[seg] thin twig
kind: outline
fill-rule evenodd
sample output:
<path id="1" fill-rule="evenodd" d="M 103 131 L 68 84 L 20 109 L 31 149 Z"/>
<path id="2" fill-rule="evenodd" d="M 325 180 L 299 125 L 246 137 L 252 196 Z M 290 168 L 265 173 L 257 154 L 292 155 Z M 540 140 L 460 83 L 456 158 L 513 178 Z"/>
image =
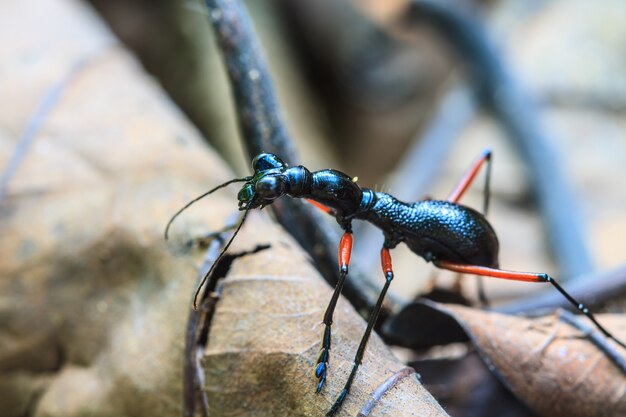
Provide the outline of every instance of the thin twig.
<path id="1" fill-rule="evenodd" d="M 423 132 L 417 137 L 389 176 L 386 182 L 397 197 L 406 201 L 417 201 L 424 198 L 440 173 L 443 163 L 453 144 L 458 138 L 463 129 L 467 127 L 476 114 L 476 106 L 469 89 L 461 85 L 454 85 L 442 96 L 435 113 Z"/>
<path id="2" fill-rule="evenodd" d="M 74 63 L 65 74 L 45 91 L 42 98 L 37 107 L 28 120 L 24 129 L 17 141 L 14 151 L 0 177 L 0 203 L 3 200 L 7 192 L 8 185 L 19 167 L 32 143 L 52 111 L 59 102 L 62 96 L 76 77 L 92 58 L 83 58 Z"/>
<path id="3" fill-rule="evenodd" d="M 466 10 L 460 10 L 458 6 L 450 7 L 439 1 L 427 0 L 413 0 L 402 24 L 411 26 L 420 23 L 427 24 L 437 32 L 469 66 L 469 72 L 477 89 L 477 97 L 484 107 L 488 109 L 501 124 L 526 163 L 527 173 L 545 222 L 552 249 L 563 277 L 572 277 L 594 270 L 586 243 L 585 235 L 576 199 L 559 163 L 558 150 L 554 147 L 538 113 L 536 105 L 512 74 L 505 62 L 489 40 L 482 25 Z"/>
<path id="4" fill-rule="evenodd" d="M 187 324 L 185 343 L 185 360 L 183 378 L 183 417 L 195 417 L 196 400 L 200 395 L 203 412 L 207 416 L 208 401 L 199 377 L 199 373 L 197 355 L 202 350 L 201 341 L 203 331 L 210 323 L 217 300 L 216 296 L 202 300 L 200 309 L 190 308 Z M 198 286 L 220 253 L 225 240 L 220 237 L 212 241 L 206 251 L 204 259 L 196 280 Z M 213 274 L 208 280 L 204 294 L 209 294 L 216 288 L 217 274 Z M 202 344 L 207 344 L 205 339 Z"/>
<path id="5" fill-rule="evenodd" d="M 380 401 L 384 394 L 385 394 L 399 384 L 404 379 L 412 375 L 416 375 L 415 370 L 410 367 L 405 367 L 396 372 L 382 383 L 371 395 L 366 404 L 362 407 L 357 416 L 360 417 L 365 417 L 369 416 L 373 409 Z"/>
<path id="6" fill-rule="evenodd" d="M 205 390 L 201 388 L 205 386 L 205 377 L 202 366 L 202 360 L 204 356 L 204 352 L 200 349 L 197 349 L 195 353 L 196 385 L 199 393 L 202 412 L 203 417 L 210 417 L 209 408 L 209 404 L 208 397 Z M 219 293 L 214 297 L 212 297 L 206 301 L 211 300 L 212 307 L 207 305 L 207 309 L 209 308 L 214 309 L 218 299 L 219 300 L 220 295 Z"/>
<path id="7" fill-rule="evenodd" d="M 190 309 L 187 321 L 184 353 L 183 380 L 183 417 L 195 417 L 196 391 L 196 380 L 195 371 L 196 363 L 195 359 L 198 323 L 199 323 L 199 310 Z"/>
<path id="8" fill-rule="evenodd" d="M 208 332 L 221 292 L 220 281 L 224 276 L 233 260 L 239 257 L 251 254 L 267 249 L 269 245 L 258 245 L 254 249 L 243 252 L 233 253 L 220 257 L 224 246 L 235 232 L 234 228 L 236 224 L 238 216 L 233 216 L 229 221 L 229 225 L 221 230 L 226 231 L 210 242 L 197 277 L 197 288 L 206 278 L 206 282 L 199 296 L 200 301 L 198 310 L 191 307 L 187 323 L 185 343 L 185 359 L 183 379 L 183 416 L 188 417 L 194 417 L 197 398 L 201 401 L 203 415 L 208 417 L 208 400 L 204 387 L 204 375 L 200 360 L 208 341 Z M 195 303 L 197 290 L 194 290 L 192 299 Z"/>
<path id="9" fill-rule="evenodd" d="M 388 177 L 385 183 L 397 198 L 406 201 L 417 201 L 423 199 L 439 173 L 444 160 L 461 131 L 472 119 L 476 112 L 475 104 L 470 91 L 460 85 L 456 85 L 447 91 L 439 102 L 436 110 L 425 130 L 415 137 L 405 156 Z M 379 249 L 380 242 L 377 238 L 380 234 L 379 230 L 372 226 L 359 228 L 359 241 L 357 257 L 366 270 L 372 270 L 378 258 L 370 256 Z"/>
<path id="10" fill-rule="evenodd" d="M 210 18 L 227 69 L 236 103 L 238 120 L 250 159 L 262 152 L 274 153 L 290 164 L 297 164 L 297 157 L 294 147 L 281 115 L 281 111 L 261 49 L 247 12 L 242 4 L 236 0 L 206 0 Z M 272 207 L 280 224 L 295 238 L 314 260 L 320 272 L 329 283 L 335 284 L 337 280 L 337 245 L 339 241 L 339 230 L 334 228 L 317 212 L 309 206 L 291 199 L 282 199 L 273 203 Z M 343 293 L 358 310 L 367 313 L 373 308 L 379 289 L 369 284 L 357 267 L 351 268 L 350 279 L 346 283 Z"/>

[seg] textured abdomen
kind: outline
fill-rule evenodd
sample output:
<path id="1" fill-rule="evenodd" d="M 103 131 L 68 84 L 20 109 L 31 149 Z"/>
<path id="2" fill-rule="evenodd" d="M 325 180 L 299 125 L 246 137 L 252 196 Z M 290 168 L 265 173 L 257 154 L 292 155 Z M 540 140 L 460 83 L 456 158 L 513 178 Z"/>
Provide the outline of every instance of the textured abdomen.
<path id="1" fill-rule="evenodd" d="M 445 260 L 459 263 L 493 267 L 498 267 L 498 254 L 499 246 L 497 237 L 493 229 L 483 215 L 468 207 L 445 201 L 426 201 L 410 204 L 404 203 L 385 193 L 376 193 L 377 201 L 372 209 L 362 218 L 380 227 L 384 232 L 389 244 L 394 245 L 404 241 L 410 249 L 427 260 Z"/>

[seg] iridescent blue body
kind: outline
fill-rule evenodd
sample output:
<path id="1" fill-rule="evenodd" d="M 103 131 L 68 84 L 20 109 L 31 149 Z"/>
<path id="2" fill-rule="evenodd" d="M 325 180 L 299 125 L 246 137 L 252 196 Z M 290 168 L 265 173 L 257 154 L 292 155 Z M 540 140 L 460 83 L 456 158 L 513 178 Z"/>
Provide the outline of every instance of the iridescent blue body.
<path id="1" fill-rule="evenodd" d="M 277 196 L 268 191 L 279 190 L 281 195 L 313 200 L 329 208 L 340 225 L 346 230 L 350 230 L 352 219 L 368 221 L 381 229 L 385 237 L 385 246 L 390 249 L 403 242 L 414 252 L 428 261 L 439 260 L 498 268 L 498 239 L 493 229 L 484 216 L 475 210 L 462 205 L 446 201 L 426 200 L 413 203 L 405 203 L 388 194 L 361 187 L 349 176 L 339 171 L 328 169 L 312 172 L 302 166 L 275 170 L 271 175 L 271 187 L 256 186 L 258 200 L 252 200 L 252 208 L 270 204 Z M 259 178 L 257 185 L 264 180 Z"/>
<path id="2" fill-rule="evenodd" d="M 335 218 L 344 231 L 339 247 L 339 278 L 323 319 L 325 328 L 315 374 L 318 380 L 317 392 L 321 391 L 326 381 L 331 343 L 331 328 L 335 308 L 347 275 L 352 242 L 352 221 L 356 219 L 367 221 L 378 227 L 383 233 L 385 238 L 381 252 L 381 263 L 385 277 L 385 282 L 371 315 L 355 356 L 352 370 L 342 391 L 326 416 L 334 416 L 342 404 L 351 386 L 363 357 L 368 340 L 378 316 L 385 296 L 393 277 L 389 250 L 404 242 L 414 253 L 439 266 L 445 263 L 497 269 L 499 244 L 495 232 L 484 216 L 475 210 L 456 203 L 471 179 L 464 181 L 461 191 L 448 201 L 425 200 L 413 203 L 405 203 L 388 194 L 359 187 L 356 180 L 339 171 L 328 169 L 312 172 L 303 166 L 289 167 L 273 154 L 259 154 L 253 161 L 254 175 L 245 179 L 245 183 L 238 195 L 240 209 L 247 213 L 250 209 L 265 207 L 282 196 L 308 199 Z M 482 154 L 474 173 L 482 162 L 490 158 L 490 152 Z"/>
<path id="3" fill-rule="evenodd" d="M 499 243 L 494 230 L 482 214 L 469 207 L 446 201 L 429 200 L 413 203 L 404 203 L 385 193 L 375 193 L 376 201 L 373 207 L 358 217 L 373 223 L 384 232 L 387 247 L 393 248 L 397 243 L 404 242 L 415 253 L 423 257 L 426 261 L 439 260 L 497 268 Z"/>

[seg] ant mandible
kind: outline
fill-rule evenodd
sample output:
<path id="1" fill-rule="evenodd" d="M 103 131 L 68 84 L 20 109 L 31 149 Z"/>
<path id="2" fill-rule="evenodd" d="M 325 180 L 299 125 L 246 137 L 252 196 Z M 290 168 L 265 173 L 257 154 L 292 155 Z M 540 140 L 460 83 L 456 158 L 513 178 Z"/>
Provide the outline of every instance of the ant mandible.
<path id="1" fill-rule="evenodd" d="M 166 240 L 171 222 L 191 204 L 221 188 L 236 182 L 245 182 L 238 194 L 238 205 L 243 214 L 234 233 L 198 287 L 194 299 L 194 309 L 200 289 L 243 225 L 249 210 L 266 207 L 282 196 L 305 199 L 336 219 L 344 232 L 339 245 L 339 278 L 323 319 L 325 327 L 315 373 L 318 379 L 317 392 L 322 390 L 327 376 L 333 318 L 335 308 L 347 275 L 352 248 L 352 221 L 356 219 L 368 221 L 383 231 L 384 241 L 381 251 L 381 261 L 385 282 L 371 315 L 353 361 L 353 367 L 342 391 L 327 414 L 331 416 L 337 412 L 349 391 L 363 357 L 369 337 L 378 317 L 385 296 L 394 276 L 390 251 L 400 243 L 405 243 L 412 251 L 437 267 L 456 272 L 518 281 L 550 283 L 572 304 L 593 322 L 603 334 L 626 349 L 626 344 L 616 338 L 600 324 L 586 306 L 576 300 L 548 274 L 511 271 L 499 269 L 498 257 L 499 245 L 495 231 L 482 213 L 458 203 L 471 184 L 483 164 L 487 163 L 484 211 L 488 208 L 491 152 L 485 149 L 446 200 L 428 200 L 412 203 L 401 202 L 389 194 L 359 187 L 351 177 L 336 170 L 328 169 L 312 172 L 303 166 L 290 167 L 274 154 L 264 153 L 257 155 L 252 162 L 254 175 L 228 181 L 201 195 L 184 206 L 170 219 L 165 230 Z"/>

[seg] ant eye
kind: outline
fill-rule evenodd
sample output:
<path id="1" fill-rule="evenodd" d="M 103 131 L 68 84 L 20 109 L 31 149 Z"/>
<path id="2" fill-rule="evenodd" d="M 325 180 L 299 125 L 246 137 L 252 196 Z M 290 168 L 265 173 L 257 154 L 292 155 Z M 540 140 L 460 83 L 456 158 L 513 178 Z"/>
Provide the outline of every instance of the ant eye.
<path id="1" fill-rule="evenodd" d="M 264 199 L 269 200 L 277 198 L 284 194 L 284 184 L 277 176 L 271 175 L 273 176 L 267 176 L 262 178 L 256 182 L 256 190 L 260 197 Z"/>
<path id="2" fill-rule="evenodd" d="M 251 184 L 247 184 L 239 191 L 238 196 L 239 203 L 240 202 L 246 203 L 248 202 L 253 198 L 254 194 L 253 186 Z"/>
<path id="3" fill-rule="evenodd" d="M 252 166 L 255 172 L 266 171 L 272 169 L 281 169 L 286 167 L 283 161 L 275 155 L 267 153 L 263 153 L 258 155 L 254 158 L 252 162 Z"/>

